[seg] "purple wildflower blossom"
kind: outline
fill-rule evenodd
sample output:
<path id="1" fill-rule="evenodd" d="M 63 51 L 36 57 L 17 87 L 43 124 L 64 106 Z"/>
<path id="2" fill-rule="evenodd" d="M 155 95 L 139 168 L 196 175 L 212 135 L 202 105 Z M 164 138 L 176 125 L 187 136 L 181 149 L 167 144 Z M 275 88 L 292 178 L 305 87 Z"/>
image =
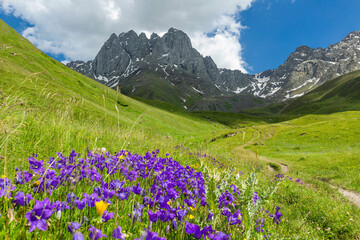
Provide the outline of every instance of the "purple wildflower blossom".
<path id="1" fill-rule="evenodd" d="M 90 225 L 90 228 L 87 230 L 90 231 L 89 236 L 90 239 L 92 240 L 96 240 L 104 237 L 105 238 L 108 236 L 104 234 L 103 234 L 101 230 L 100 229 L 96 229 L 94 226 Z"/>
<path id="2" fill-rule="evenodd" d="M 201 232 L 200 232 L 201 230 L 199 226 L 195 224 L 192 224 L 188 222 L 186 222 L 186 226 L 185 229 L 187 234 L 194 235 L 194 237 L 198 239 L 199 238 L 201 237 Z"/>
<path id="3" fill-rule="evenodd" d="M 158 234 L 159 233 L 148 231 L 150 230 L 144 229 L 148 232 L 146 232 L 146 236 L 145 240 L 166 240 L 166 238 L 159 237 Z"/>
<path id="4" fill-rule="evenodd" d="M 234 214 L 229 216 L 228 219 L 230 224 L 233 225 L 241 224 L 243 222 L 238 218 L 242 216 L 241 212 L 240 214 L 240 209 L 238 209 Z"/>
<path id="5" fill-rule="evenodd" d="M 0 178 L 0 197 L 6 196 L 7 198 L 11 198 L 11 192 L 16 189 L 16 186 L 13 186 L 8 178 Z"/>
<path id="6" fill-rule="evenodd" d="M 257 202 L 258 201 L 260 200 L 260 197 L 259 197 L 257 192 L 255 192 L 254 191 L 253 196 L 252 202 L 255 206 Z"/>
<path id="7" fill-rule="evenodd" d="M 159 218 L 159 214 L 158 213 L 160 212 L 155 212 L 155 213 L 151 210 L 149 208 L 148 212 L 149 218 L 150 221 L 155 223 L 156 222 L 157 222 Z"/>
<path id="8" fill-rule="evenodd" d="M 220 231 L 219 232 L 218 231 L 212 240 L 231 240 L 231 234 L 228 235 Z"/>
<path id="9" fill-rule="evenodd" d="M 264 229 L 261 228 L 264 226 L 263 222 L 264 224 L 264 220 L 262 219 L 257 219 L 256 222 L 256 227 L 257 225 L 256 230 L 258 232 L 264 232 Z"/>
<path id="10" fill-rule="evenodd" d="M 68 228 L 69 232 L 73 234 L 75 231 L 76 230 L 78 230 L 81 226 L 83 224 L 75 222 L 72 222 L 68 224 Z"/>
<path id="11" fill-rule="evenodd" d="M 73 237 L 72 239 L 75 240 L 84 240 L 84 237 L 82 233 L 77 230 L 81 227 L 82 223 L 72 222 L 68 224 L 68 229 L 70 233 L 71 233 Z"/>
<path id="12" fill-rule="evenodd" d="M 273 218 L 273 223 L 278 224 L 280 223 L 281 219 L 280 219 L 282 215 L 282 214 L 280 211 L 279 213 L 280 207 L 277 206 L 276 208 L 276 212 L 273 214 L 268 214 L 270 215 L 268 216 Z"/>
<path id="13" fill-rule="evenodd" d="M 217 207 L 222 208 L 224 206 L 233 205 L 233 201 L 235 200 L 234 196 L 226 190 L 224 193 L 222 193 L 218 200 L 219 206 Z"/>
<path id="14" fill-rule="evenodd" d="M 114 218 L 114 214 L 116 213 L 110 212 L 110 213 L 106 210 L 105 210 L 102 216 L 102 221 L 105 222 L 106 222 L 111 219 Z"/>
<path id="15" fill-rule="evenodd" d="M 35 205 L 33 209 L 29 212 L 26 213 L 25 216 L 28 220 L 30 223 L 30 227 L 29 232 L 31 232 L 36 228 L 38 228 L 43 231 L 46 231 L 47 227 L 47 225 L 46 220 L 49 219 L 54 212 L 54 211 L 51 210 L 55 207 L 53 205 L 48 198 L 47 198 L 42 201 L 35 200 Z"/>
<path id="16" fill-rule="evenodd" d="M 31 199 L 33 199 L 31 195 L 32 194 L 26 194 L 26 196 L 23 192 L 19 191 L 14 198 L 16 199 L 13 202 L 17 205 L 25 206 L 28 205 L 28 204 Z"/>
<path id="17" fill-rule="evenodd" d="M 114 229 L 112 236 L 113 238 L 118 239 L 125 240 L 125 236 L 122 232 L 122 228 L 121 227 L 117 225 L 117 228 Z"/>
<path id="18" fill-rule="evenodd" d="M 208 222 L 212 220 L 212 217 L 215 215 L 213 214 L 215 213 L 209 212 L 207 218 L 206 222 L 207 220 Z"/>
<path id="19" fill-rule="evenodd" d="M 29 157 L 28 162 L 29 160 L 30 168 L 35 174 L 39 175 L 43 175 L 45 171 L 44 167 L 43 169 L 44 161 L 38 161 L 33 157 Z"/>
<path id="20" fill-rule="evenodd" d="M 85 208 L 86 203 L 86 199 L 85 198 L 82 200 L 76 200 L 76 205 L 79 210 L 81 210 Z"/>

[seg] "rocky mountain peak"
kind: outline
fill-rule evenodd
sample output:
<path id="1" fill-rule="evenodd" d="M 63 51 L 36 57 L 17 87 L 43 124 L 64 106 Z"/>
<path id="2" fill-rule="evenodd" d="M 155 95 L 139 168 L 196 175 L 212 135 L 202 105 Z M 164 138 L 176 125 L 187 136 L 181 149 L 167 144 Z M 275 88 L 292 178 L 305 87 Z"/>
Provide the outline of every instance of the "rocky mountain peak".
<path id="1" fill-rule="evenodd" d="M 356 41 L 360 41 L 360 31 L 354 31 L 350 33 L 344 38 L 343 42 L 344 41 L 349 41 L 350 39 L 350 41 L 355 39 Z"/>
<path id="2" fill-rule="evenodd" d="M 175 51 L 182 51 L 192 49 L 191 41 L 189 37 L 183 32 L 174 28 L 170 28 L 168 32 L 163 35 L 161 39 L 162 39 L 163 46 L 167 49 Z"/>
<path id="3" fill-rule="evenodd" d="M 154 33 L 152 33 L 150 39 L 155 39 L 160 38 L 158 34 Z"/>
<path id="4" fill-rule="evenodd" d="M 267 102 L 278 102 L 299 97 L 330 79 L 349 72 L 360 69 L 360 31 L 352 32 L 341 41 L 326 48 L 314 48 L 304 45 L 298 47 L 289 56 L 284 63 L 276 69 L 269 70 L 253 75 L 245 74 L 237 70 L 219 69 L 216 64 L 210 56 L 204 57 L 192 46 L 190 38 L 182 31 L 171 27 L 162 37 L 155 33 L 148 39 L 144 33 L 137 34 L 133 29 L 118 35 L 114 34 L 106 41 L 93 61 L 86 62 L 76 61 L 69 63 L 68 66 L 110 87 L 118 86 L 130 95 L 140 94 L 139 97 L 148 97 L 142 95 L 146 90 L 137 92 L 137 88 L 141 87 L 138 82 L 150 81 L 141 74 L 145 72 L 150 73 L 166 84 L 179 90 L 179 96 L 174 96 L 185 108 L 214 110 L 214 108 L 207 109 L 207 100 L 198 100 L 205 98 L 218 99 L 224 96 L 236 96 L 248 102 L 255 98 L 261 98 Z M 250 104 L 240 105 L 244 107 L 255 106 Z M 228 104 L 238 104 L 236 100 Z M 192 102 L 194 106 L 189 106 L 187 102 Z M 213 106 L 218 106 L 220 102 L 216 102 Z M 197 104 L 201 104 L 201 108 L 197 108 Z"/>
<path id="5" fill-rule="evenodd" d="M 111 41 L 115 39 L 118 39 L 118 36 L 114 33 L 112 33 L 109 39 Z"/>
<path id="6" fill-rule="evenodd" d="M 295 53 L 300 53 L 309 54 L 315 49 L 313 49 L 310 47 L 306 45 L 302 45 L 298 47 L 297 47 L 295 51 Z"/>

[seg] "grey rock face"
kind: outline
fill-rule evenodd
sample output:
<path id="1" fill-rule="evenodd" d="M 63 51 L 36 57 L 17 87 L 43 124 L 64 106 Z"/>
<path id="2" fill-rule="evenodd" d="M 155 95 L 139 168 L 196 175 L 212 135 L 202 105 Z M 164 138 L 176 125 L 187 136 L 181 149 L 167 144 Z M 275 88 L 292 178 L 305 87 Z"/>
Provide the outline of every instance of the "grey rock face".
<path id="1" fill-rule="evenodd" d="M 253 75 L 245 74 L 237 70 L 219 69 L 210 56 L 203 57 L 197 50 L 193 48 L 189 37 L 183 32 L 172 27 L 161 38 L 154 32 L 149 40 L 144 33 L 138 34 L 132 31 L 118 35 L 114 34 L 106 41 L 93 61 L 84 62 L 80 61 L 75 61 L 68 64 L 69 67 L 110 87 L 122 86 L 129 83 L 126 79 L 135 75 L 142 71 L 150 71 L 169 81 L 173 85 L 179 87 L 184 94 L 190 96 L 197 95 L 200 99 L 221 96 L 241 95 L 266 99 L 266 103 L 277 102 L 298 97 L 315 88 L 328 80 L 355 70 L 360 69 L 360 32 L 352 32 L 342 41 L 325 49 L 313 49 L 307 46 L 301 46 L 291 53 L 285 62 L 276 69 L 266 71 Z M 183 97 L 179 96 L 179 102 L 185 103 Z"/>
<path id="2" fill-rule="evenodd" d="M 253 94 L 260 97 L 273 99 L 273 101 L 280 101 L 298 97 L 322 84 L 326 81 L 341 75 L 360 69 L 360 31 L 350 33 L 347 37 L 340 42 L 325 49 L 321 48 L 313 49 L 307 46 L 301 46 L 296 49 L 295 52 L 291 53 L 286 61 L 276 69 L 270 71 L 266 71 L 255 75 L 254 78 L 258 83 L 265 83 Z"/>

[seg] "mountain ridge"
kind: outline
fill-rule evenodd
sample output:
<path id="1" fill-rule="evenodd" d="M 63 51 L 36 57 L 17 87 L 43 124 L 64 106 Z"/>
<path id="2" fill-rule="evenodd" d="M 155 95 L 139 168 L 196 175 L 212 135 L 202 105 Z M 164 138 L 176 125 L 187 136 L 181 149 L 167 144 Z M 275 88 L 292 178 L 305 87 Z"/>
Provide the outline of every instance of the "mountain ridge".
<path id="1" fill-rule="evenodd" d="M 136 89 L 145 86 L 150 79 L 147 79 L 141 74 L 145 72 L 154 74 L 157 78 L 164 79 L 170 84 L 177 87 L 180 92 L 173 103 L 182 104 L 185 109 L 198 110 L 213 110 L 215 105 L 215 110 L 230 111 L 236 111 L 258 106 L 257 102 L 262 102 L 262 105 L 293 99 L 303 95 L 327 81 L 335 77 L 360 69 L 360 31 L 353 31 L 341 41 L 326 48 L 313 49 L 305 45 L 299 47 L 291 53 L 284 63 L 275 69 L 267 70 L 254 75 L 243 73 L 238 70 L 219 68 L 210 56 L 203 57 L 192 45 L 189 37 L 182 31 L 171 27 L 168 32 L 161 37 L 154 32 L 149 39 L 144 33 L 138 34 L 132 30 L 128 32 L 117 35 L 113 33 L 100 50 L 94 60 L 86 62 L 80 61 L 69 62 L 69 67 L 110 87 L 123 89 L 131 87 L 132 91 L 126 90 L 125 95 L 145 97 L 136 93 Z M 135 84 L 130 80 L 139 74 L 145 79 L 140 83 Z M 235 101 L 228 101 L 221 106 L 217 103 L 224 96 L 230 97 Z M 239 108 L 237 102 L 242 101 L 246 98 L 248 103 Z M 204 101 L 209 103 L 204 105 Z"/>

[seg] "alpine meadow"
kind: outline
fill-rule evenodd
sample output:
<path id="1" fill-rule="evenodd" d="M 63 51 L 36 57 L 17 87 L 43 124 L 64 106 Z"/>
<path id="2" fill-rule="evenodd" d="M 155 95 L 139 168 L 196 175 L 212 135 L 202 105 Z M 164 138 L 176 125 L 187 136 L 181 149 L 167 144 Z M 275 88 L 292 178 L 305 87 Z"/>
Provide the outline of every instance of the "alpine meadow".
<path id="1" fill-rule="evenodd" d="M 200 239 L 360 239 L 360 63 L 341 60 L 334 64 L 330 57 L 338 54 L 347 59 L 350 51 L 341 52 L 344 48 L 360 52 L 359 40 L 360 32 L 353 32 L 338 44 L 322 50 L 300 47 L 279 68 L 254 75 L 218 68 L 210 57 L 203 58 L 191 45 L 185 33 L 173 28 L 161 37 L 152 35 L 150 39 L 132 32 L 111 36 L 93 61 L 85 62 L 75 61 L 65 65 L 45 54 L 0 19 L 0 239 L 165 239 L 183 240 Z M 131 35 L 138 46 L 131 47 Z M 186 51 L 179 50 L 178 46 L 189 47 Z M 289 79 L 280 83 L 278 76 Z M 114 73 L 112 66 L 122 72 Z M 234 85 L 242 80 L 243 85 Z M 144 50 L 141 46 L 151 46 Z"/>

